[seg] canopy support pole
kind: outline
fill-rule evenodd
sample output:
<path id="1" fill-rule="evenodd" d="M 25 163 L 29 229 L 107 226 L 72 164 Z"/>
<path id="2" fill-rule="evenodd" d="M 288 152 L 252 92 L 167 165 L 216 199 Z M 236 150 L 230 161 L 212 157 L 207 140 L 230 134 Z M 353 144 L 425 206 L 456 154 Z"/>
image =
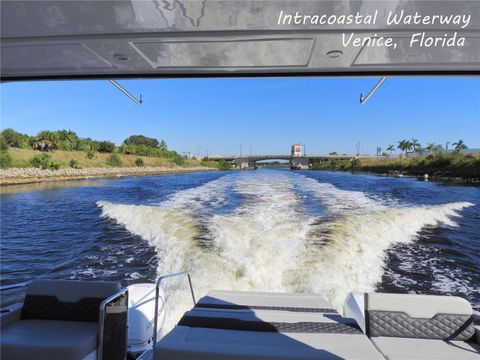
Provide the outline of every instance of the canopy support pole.
<path id="1" fill-rule="evenodd" d="M 144 99 L 143 93 L 140 94 L 140 98 L 138 99 L 136 98 L 124 88 L 114 80 L 109 80 L 110 84 L 111 83 L 134 102 L 138 105 L 142 104 Z"/>
<path id="2" fill-rule="evenodd" d="M 377 90 L 383 83 L 387 78 L 388 77 L 383 77 L 375 86 L 367 95 L 364 99 L 363 94 L 362 92 L 360 95 L 360 104 L 365 104 L 369 99 Z"/>

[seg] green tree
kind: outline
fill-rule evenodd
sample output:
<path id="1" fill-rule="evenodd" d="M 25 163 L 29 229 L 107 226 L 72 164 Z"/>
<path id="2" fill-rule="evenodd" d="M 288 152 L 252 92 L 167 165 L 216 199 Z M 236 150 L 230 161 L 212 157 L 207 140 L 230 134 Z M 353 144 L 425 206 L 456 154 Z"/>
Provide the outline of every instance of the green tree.
<path id="1" fill-rule="evenodd" d="M 145 135 L 133 135 L 124 140 L 123 144 L 128 145 L 143 145 L 151 147 L 159 147 L 159 142 L 157 139 L 144 136 Z"/>
<path id="2" fill-rule="evenodd" d="M 159 146 L 159 149 L 163 151 L 168 151 L 168 147 L 165 141 L 162 139 Z"/>
<path id="3" fill-rule="evenodd" d="M 113 152 L 115 149 L 115 145 L 113 142 L 107 141 L 100 141 L 98 144 L 98 151 L 104 153 L 113 153 Z"/>
<path id="4" fill-rule="evenodd" d="M 7 168 L 11 166 L 12 160 L 11 156 L 8 152 L 8 145 L 3 137 L 0 137 L 0 168 Z"/>
<path id="5" fill-rule="evenodd" d="M 402 140 L 398 142 L 397 148 L 401 150 L 403 156 L 405 154 L 408 149 L 410 145 L 408 140 Z"/>
<path id="6" fill-rule="evenodd" d="M 468 148 L 462 139 L 461 139 L 456 142 L 452 144 L 455 148 L 456 151 L 461 152 L 463 150 Z"/>
<path id="7" fill-rule="evenodd" d="M 70 151 L 79 149 L 79 138 L 76 133 L 70 130 L 59 130 L 55 132 L 56 134 L 56 148 L 62 150 Z"/>
<path id="8" fill-rule="evenodd" d="M 418 141 L 417 139 L 413 138 L 412 138 L 410 143 L 411 149 L 413 149 L 414 154 L 421 146 L 421 145 Z"/>
<path id="9" fill-rule="evenodd" d="M 393 145 L 388 145 L 388 148 L 387 146 L 386 151 L 388 151 L 390 156 L 391 156 L 393 151 L 395 150 L 395 146 Z"/>
<path id="10" fill-rule="evenodd" d="M 28 135 L 19 133 L 14 130 L 10 128 L 3 130 L 0 135 L 0 136 L 7 145 L 12 147 L 23 148 L 29 148 L 30 146 L 30 138 Z"/>

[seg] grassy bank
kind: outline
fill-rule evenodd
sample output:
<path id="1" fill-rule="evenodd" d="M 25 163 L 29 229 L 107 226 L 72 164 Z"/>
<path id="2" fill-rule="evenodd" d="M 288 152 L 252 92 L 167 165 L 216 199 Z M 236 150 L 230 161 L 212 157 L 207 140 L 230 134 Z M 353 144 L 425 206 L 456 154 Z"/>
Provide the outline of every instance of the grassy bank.
<path id="1" fill-rule="evenodd" d="M 57 150 L 46 153 L 30 149 L 12 148 L 3 151 L 7 151 L 11 158 L 11 163 L 9 167 L 18 168 L 25 168 L 32 167 L 32 159 L 43 154 L 48 154 L 50 163 L 56 164 L 60 169 L 74 166 L 78 168 L 99 168 L 103 167 L 107 168 L 112 167 L 111 162 L 111 153 L 95 153 L 94 158 L 88 158 L 83 151 L 71 151 Z M 180 165 L 173 159 L 154 157 L 121 154 L 117 154 L 119 162 L 114 167 L 132 167 L 141 165 L 147 167 L 177 167 Z M 202 166 L 215 168 L 219 168 L 219 163 L 214 161 L 205 162 L 192 159 L 185 159 L 181 166 L 186 167 Z"/>
<path id="2" fill-rule="evenodd" d="M 369 172 L 381 174 L 421 176 L 427 174 L 432 178 L 460 178 L 469 181 L 476 182 L 480 181 L 480 155 L 467 154 L 467 155 L 458 152 L 453 153 L 430 155 L 425 157 L 405 158 L 389 158 L 385 157 L 369 158 L 358 158 L 352 161 L 344 160 L 334 160 L 316 164 L 311 168 L 314 170 L 329 170 L 350 171 Z"/>

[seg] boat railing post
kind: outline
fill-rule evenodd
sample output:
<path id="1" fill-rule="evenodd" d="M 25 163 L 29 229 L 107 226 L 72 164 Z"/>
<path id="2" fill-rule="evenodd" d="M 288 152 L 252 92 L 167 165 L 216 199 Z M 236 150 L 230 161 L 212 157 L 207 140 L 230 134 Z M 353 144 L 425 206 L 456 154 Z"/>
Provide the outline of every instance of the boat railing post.
<path id="1" fill-rule="evenodd" d="M 162 276 L 159 277 L 156 282 L 156 286 L 155 295 L 156 293 L 155 302 L 154 328 L 153 345 L 155 345 L 157 341 L 158 323 L 158 311 L 159 303 L 160 285 L 162 281 L 168 278 L 178 277 L 179 276 L 186 275 L 188 280 L 191 295 L 193 302 L 194 307 L 196 302 L 192 284 L 191 277 L 188 271 L 182 271 L 184 272 L 175 273 Z"/>

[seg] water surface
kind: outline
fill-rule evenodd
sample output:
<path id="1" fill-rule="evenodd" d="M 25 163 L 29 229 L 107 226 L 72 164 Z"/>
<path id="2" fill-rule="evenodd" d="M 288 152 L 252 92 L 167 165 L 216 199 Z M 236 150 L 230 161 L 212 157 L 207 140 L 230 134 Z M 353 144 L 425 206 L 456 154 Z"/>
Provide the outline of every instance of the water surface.
<path id="1" fill-rule="evenodd" d="M 310 292 L 321 293 L 340 310 L 346 294 L 351 290 L 426 293 L 460 295 L 480 306 L 480 188 L 464 186 L 453 186 L 410 179 L 328 172 L 292 171 L 285 169 L 261 169 L 256 171 L 214 172 L 151 176 L 85 181 L 70 187 L 28 188 L 18 192 L 4 192 L 1 197 L 1 285 L 20 282 L 41 276 L 50 278 L 119 280 L 124 284 L 152 281 L 159 275 L 186 269 L 191 270 L 195 291 L 199 297 L 211 288 L 222 289 Z M 168 286 L 172 299 L 172 322 L 190 305 L 184 282 L 170 282 Z"/>

